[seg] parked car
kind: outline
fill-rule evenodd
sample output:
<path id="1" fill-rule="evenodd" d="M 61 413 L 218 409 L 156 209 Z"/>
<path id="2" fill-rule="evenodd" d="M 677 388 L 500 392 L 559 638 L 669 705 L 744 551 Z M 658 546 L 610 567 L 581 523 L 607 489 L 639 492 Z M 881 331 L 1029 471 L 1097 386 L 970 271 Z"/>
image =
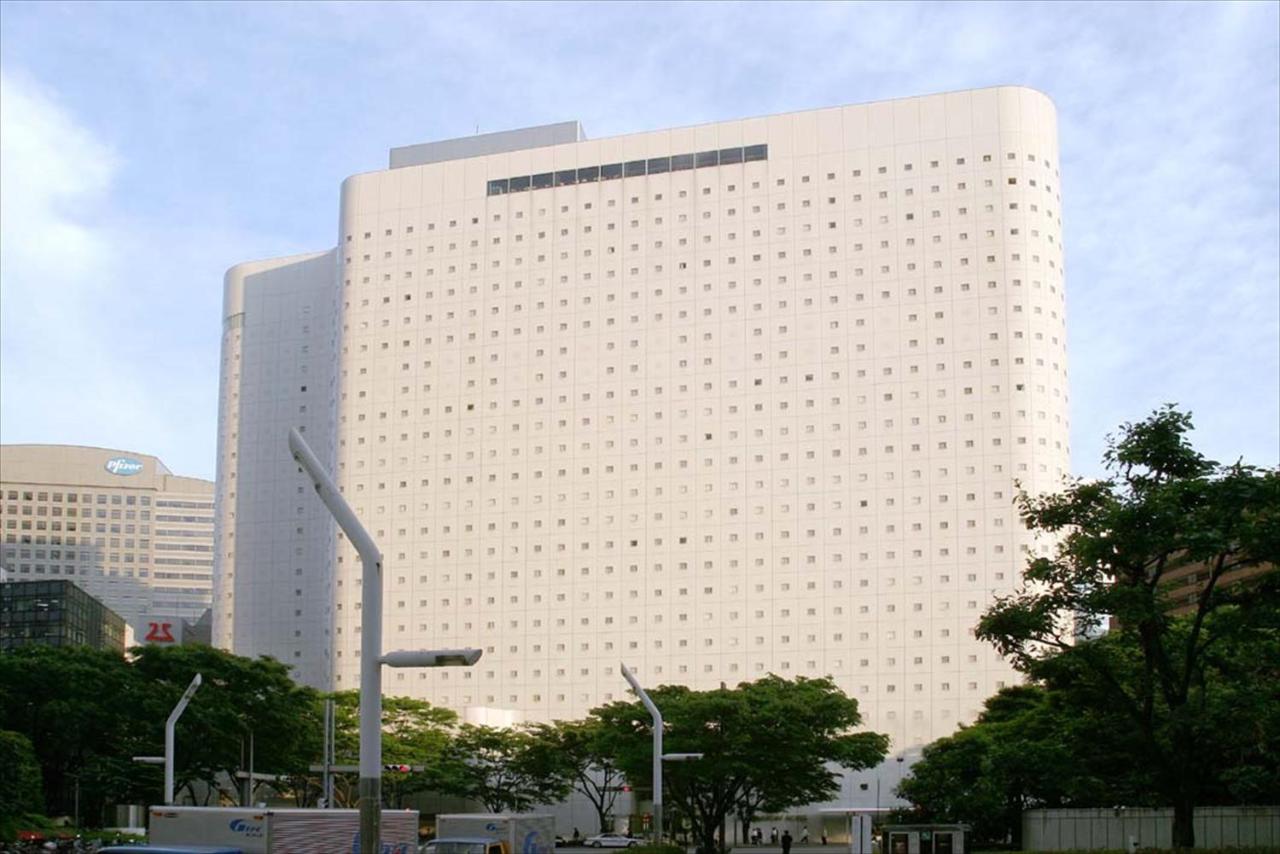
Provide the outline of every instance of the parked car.
<path id="1" fill-rule="evenodd" d="M 639 844 L 639 840 L 620 833 L 605 833 L 594 836 L 588 837 L 583 841 L 584 846 L 598 848 L 621 848 L 634 847 Z"/>

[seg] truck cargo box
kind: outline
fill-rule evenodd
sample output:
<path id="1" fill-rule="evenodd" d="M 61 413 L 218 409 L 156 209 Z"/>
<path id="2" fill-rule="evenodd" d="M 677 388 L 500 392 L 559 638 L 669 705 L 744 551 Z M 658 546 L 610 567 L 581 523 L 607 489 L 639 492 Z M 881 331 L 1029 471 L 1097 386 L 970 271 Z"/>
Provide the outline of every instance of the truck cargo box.
<path id="1" fill-rule="evenodd" d="M 150 812 L 151 818 L 149 841 L 153 844 L 217 844 L 237 847 L 246 854 L 337 854 L 352 851 L 358 852 L 359 812 L 353 809 L 271 809 L 184 807 L 153 807 Z M 409 810 L 383 810 L 380 834 L 383 854 L 416 854 L 418 839 L 418 812 Z"/>
<path id="2" fill-rule="evenodd" d="M 551 854 L 555 846 L 555 818 L 549 814 L 496 814 L 476 813 L 441 815 L 437 817 L 437 840 L 460 839 L 492 839 L 502 842 L 507 854 Z"/>

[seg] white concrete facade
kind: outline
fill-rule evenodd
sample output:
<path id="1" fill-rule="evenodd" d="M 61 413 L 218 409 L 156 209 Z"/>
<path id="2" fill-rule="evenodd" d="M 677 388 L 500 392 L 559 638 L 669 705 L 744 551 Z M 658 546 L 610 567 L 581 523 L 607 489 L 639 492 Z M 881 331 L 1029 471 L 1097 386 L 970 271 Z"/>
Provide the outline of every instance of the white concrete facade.
<path id="1" fill-rule="evenodd" d="M 15 444 L 0 446 L 0 526 L 3 530 L 0 560 L 9 581 L 70 579 L 134 626 L 149 619 L 180 618 L 195 622 L 210 605 L 213 556 L 213 482 L 175 475 L 156 457 L 134 452 L 82 446 Z"/>
<path id="2" fill-rule="evenodd" d="M 326 690 L 330 683 L 334 536 L 335 527 L 328 513 L 303 486 L 287 450 L 287 430 L 297 425 L 323 460 L 332 461 L 336 392 L 336 254 L 332 251 L 236 265 L 225 276 L 218 449 L 214 644 L 244 655 L 271 655 L 294 668 L 294 678 Z"/>
<path id="3" fill-rule="evenodd" d="M 338 483 L 385 553 L 385 649 L 484 646 L 485 658 L 472 670 L 387 671 L 386 692 L 418 696 L 471 714 L 502 709 L 528 719 L 571 718 L 627 693 L 617 663 L 624 658 L 645 682 L 712 687 L 765 675 L 830 676 L 861 705 L 868 727 L 891 734 L 896 752 L 909 751 L 972 719 L 984 699 L 1016 675 L 970 631 L 986 603 L 1013 588 L 1032 541 L 1014 513 L 1015 479 L 1031 490 L 1056 489 L 1070 464 L 1056 111 L 1041 92 L 1001 87 L 466 156 L 353 176 L 343 183 L 332 280 L 314 279 L 314 307 L 332 294 L 334 337 L 312 342 L 309 368 L 335 383 L 329 412 L 254 414 L 228 397 L 230 370 L 273 402 L 293 394 L 298 353 L 224 340 L 219 573 L 262 576 L 253 607 L 280 620 L 314 592 L 315 618 L 331 597 L 332 686 L 358 685 L 359 563 L 348 543 L 335 536 L 282 450 L 291 415 L 333 460 Z M 221 580 L 216 636 L 239 652 L 285 651 L 290 640 L 244 621 L 243 588 Z M 295 587 L 295 558 L 246 541 L 245 526 L 274 524 L 315 560 L 315 579 Z M 298 328 L 297 301 L 281 297 L 259 333 L 265 341 Z M 643 174 L 606 180 L 591 167 L 640 162 Z M 248 504 L 247 446 L 261 471 Z M 765 146 L 765 157 L 749 159 L 716 151 Z M 508 179 L 527 176 L 546 188 L 513 191 Z M 321 565 L 331 548 L 336 562 L 331 586 Z M 238 474 L 234 519 L 227 481 Z"/>

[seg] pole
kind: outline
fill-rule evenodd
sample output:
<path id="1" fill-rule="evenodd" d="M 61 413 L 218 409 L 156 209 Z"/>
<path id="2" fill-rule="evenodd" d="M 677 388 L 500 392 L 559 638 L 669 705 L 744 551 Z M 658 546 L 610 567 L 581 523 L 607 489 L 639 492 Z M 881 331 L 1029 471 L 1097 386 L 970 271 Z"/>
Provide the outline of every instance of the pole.
<path id="1" fill-rule="evenodd" d="M 654 844 L 661 844 L 663 832 L 662 757 L 663 720 L 659 710 L 641 686 L 632 671 L 622 662 L 621 672 L 638 696 L 650 714 L 653 722 L 653 814 Z"/>
<path id="2" fill-rule="evenodd" d="M 164 772 L 165 798 L 165 804 L 171 806 L 174 802 L 174 796 L 175 726 L 196 691 L 202 683 L 202 675 L 197 673 L 168 717 L 165 727 L 165 768 Z"/>
<path id="3" fill-rule="evenodd" d="M 306 471 L 318 495 L 362 559 L 362 591 L 359 729 L 359 768 L 358 801 L 360 813 L 360 854 L 380 854 L 381 769 L 381 666 L 382 600 L 381 579 L 382 557 L 377 547 L 297 429 L 289 431 L 288 444 L 294 460 Z"/>
<path id="4" fill-rule="evenodd" d="M 326 801 L 328 808 L 334 808 L 334 788 L 335 782 L 332 772 L 332 767 L 336 762 L 336 702 L 330 699 L 330 708 L 329 749 L 328 760 L 330 767 L 330 772 L 327 784 Z"/>
<path id="5" fill-rule="evenodd" d="M 250 808 L 250 800 L 248 787 L 249 783 L 248 778 L 246 778 L 241 790 L 242 807 Z M 245 748 L 243 736 L 240 738 L 241 744 L 241 750 L 240 763 L 242 770 L 245 765 Z"/>
<path id="6" fill-rule="evenodd" d="M 254 776 L 254 734 L 252 729 L 250 733 L 249 754 L 249 765 L 248 790 L 249 795 L 247 807 L 253 808 Z"/>
<path id="7" fill-rule="evenodd" d="M 331 700 L 326 700 L 324 710 L 323 737 L 323 746 L 322 751 L 324 768 L 322 782 L 322 792 L 321 799 L 327 809 L 328 806 L 327 799 L 328 795 L 330 774 L 330 755 L 329 751 L 330 719 L 332 712 Z"/>

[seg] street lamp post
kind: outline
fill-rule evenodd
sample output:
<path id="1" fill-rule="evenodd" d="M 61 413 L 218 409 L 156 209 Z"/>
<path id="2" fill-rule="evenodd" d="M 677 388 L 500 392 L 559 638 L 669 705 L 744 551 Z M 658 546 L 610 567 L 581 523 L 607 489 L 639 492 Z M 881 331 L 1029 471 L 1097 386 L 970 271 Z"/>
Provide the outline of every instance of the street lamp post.
<path id="1" fill-rule="evenodd" d="M 175 729 L 176 723 L 185 710 L 192 697 L 202 683 L 202 675 L 197 673 L 170 714 L 166 722 L 165 731 L 164 781 L 165 789 L 165 805 L 171 805 L 174 801 Z"/>
<path id="2" fill-rule="evenodd" d="M 334 734 L 333 728 L 335 713 L 335 704 L 331 697 L 325 701 L 325 710 L 323 744 L 323 760 L 324 766 L 321 802 L 325 808 L 332 808 L 332 780 L 331 767 L 334 759 L 332 741 Z"/>
<path id="3" fill-rule="evenodd" d="M 319 497 L 356 550 L 362 560 L 361 647 L 360 672 L 358 801 L 360 812 L 361 854 L 376 854 L 380 843 L 380 816 L 381 782 L 380 755 L 381 684 L 379 660 L 381 652 L 381 579 L 382 557 L 379 550 L 298 430 L 294 428 L 289 431 L 288 445 L 294 459 L 308 475 Z"/>
<path id="4" fill-rule="evenodd" d="M 248 775 L 246 778 L 244 792 L 242 798 L 242 806 L 247 807 L 253 807 L 252 797 L 254 776 L 254 731 L 250 730 L 248 761 Z M 241 758 L 243 762 L 243 738 L 241 744 L 242 754 Z"/>
<path id="5" fill-rule="evenodd" d="M 470 666 L 480 658 L 481 650 L 403 651 L 382 654 L 382 556 L 376 545 L 298 430 L 292 427 L 288 436 L 288 444 L 292 457 L 308 476 L 317 494 L 362 559 L 362 574 L 358 801 L 360 813 L 360 854 L 380 854 L 381 773 L 381 665 L 400 667 Z"/>
<path id="6" fill-rule="evenodd" d="M 163 756 L 133 756 L 132 761 L 143 764 L 164 765 L 164 803 L 169 806 L 174 802 L 175 730 L 176 722 L 182 715 L 194 694 L 202 683 L 202 675 L 197 673 L 167 718 L 165 726 L 165 752 Z"/>
<path id="7" fill-rule="evenodd" d="M 634 674 L 625 664 L 621 662 L 621 672 L 651 715 L 653 726 L 653 753 L 652 766 L 653 788 L 653 817 L 654 843 L 660 845 L 663 833 L 662 765 L 663 755 L 662 745 L 663 735 L 663 720 L 660 712 L 649 696 L 640 685 Z"/>

